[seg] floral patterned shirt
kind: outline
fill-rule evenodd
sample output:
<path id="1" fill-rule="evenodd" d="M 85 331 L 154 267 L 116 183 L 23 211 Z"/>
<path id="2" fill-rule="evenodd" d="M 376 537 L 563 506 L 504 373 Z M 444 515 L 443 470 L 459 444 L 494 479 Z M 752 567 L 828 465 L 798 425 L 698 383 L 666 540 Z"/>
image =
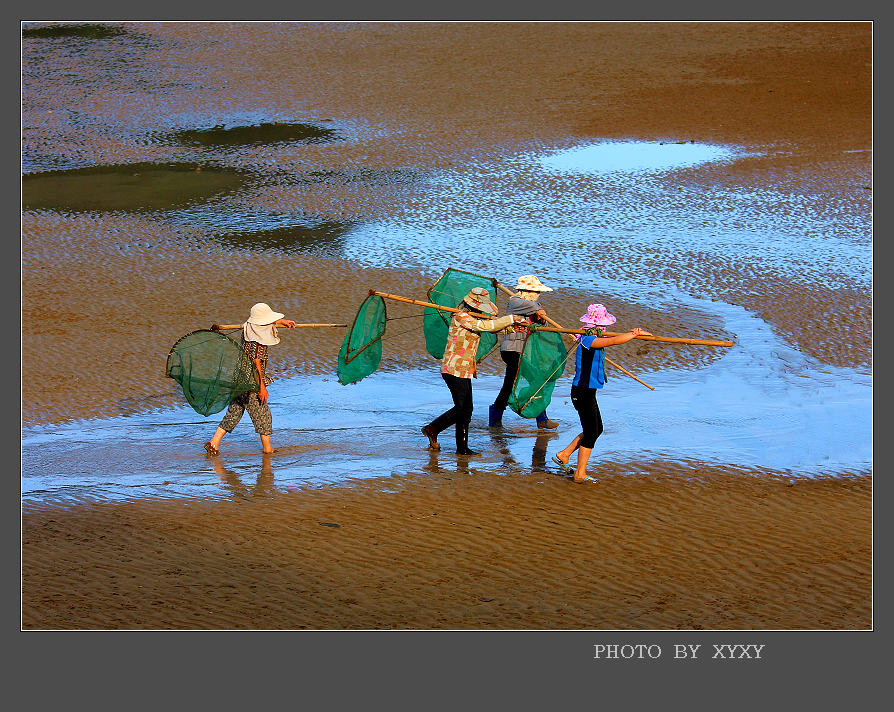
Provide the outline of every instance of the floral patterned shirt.
<path id="1" fill-rule="evenodd" d="M 441 373 L 447 374 L 462 378 L 477 377 L 476 354 L 480 339 L 480 332 L 500 332 L 513 324 L 513 317 L 509 315 L 493 319 L 479 319 L 466 312 L 458 312 L 453 315 L 448 331 L 447 342 L 442 362 Z"/>

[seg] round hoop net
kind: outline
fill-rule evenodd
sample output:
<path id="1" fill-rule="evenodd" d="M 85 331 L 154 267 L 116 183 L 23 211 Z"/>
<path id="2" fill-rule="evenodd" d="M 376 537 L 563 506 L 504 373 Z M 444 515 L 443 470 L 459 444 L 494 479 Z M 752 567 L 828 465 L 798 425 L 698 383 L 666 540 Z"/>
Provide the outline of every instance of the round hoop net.
<path id="1" fill-rule="evenodd" d="M 456 309 L 472 288 L 481 287 L 487 290 L 490 296 L 491 302 L 496 303 L 496 291 L 491 278 L 451 268 L 447 270 L 427 292 L 428 302 Z M 427 351 L 438 360 L 442 359 L 446 347 L 448 330 L 453 313 L 425 307 L 423 318 L 423 327 Z M 497 334 L 482 332 L 476 354 L 476 361 L 480 361 L 488 355 L 498 343 Z"/>
<path id="2" fill-rule="evenodd" d="M 344 385 L 355 383 L 374 372 L 378 367 L 382 357 L 382 337 L 385 333 L 386 319 L 386 309 L 384 299 L 376 295 L 370 295 L 364 300 L 346 334 L 337 359 L 337 371 L 339 382 Z"/>
<path id="3" fill-rule="evenodd" d="M 201 415 L 210 415 L 225 409 L 233 399 L 247 392 L 259 390 L 257 375 L 251 361 L 238 342 L 227 336 L 210 330 L 197 330 L 186 335 L 176 342 L 167 357 L 166 374 L 180 384 L 187 402 Z"/>

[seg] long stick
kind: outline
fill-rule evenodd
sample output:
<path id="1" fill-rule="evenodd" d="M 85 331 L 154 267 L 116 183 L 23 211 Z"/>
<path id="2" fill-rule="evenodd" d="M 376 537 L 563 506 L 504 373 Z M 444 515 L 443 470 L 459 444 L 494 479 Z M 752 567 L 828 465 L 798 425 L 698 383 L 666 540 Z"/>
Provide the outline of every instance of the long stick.
<path id="1" fill-rule="evenodd" d="M 735 345 L 735 342 L 726 341 L 667 337 L 638 335 L 633 338 L 659 342 L 699 345 L 731 347 Z M 572 329 L 541 327 L 537 330 L 571 334 L 579 334 L 583 335 L 587 332 L 582 329 Z M 624 335 L 620 332 L 614 332 L 604 331 L 603 336 L 613 336 Z"/>
<path id="2" fill-rule="evenodd" d="M 646 383 L 630 372 L 606 356 L 604 356 L 606 362 L 613 366 L 635 380 L 651 390 L 655 390 L 653 387 Z M 495 280 L 494 281 L 495 285 L 505 293 L 511 297 L 515 294 L 509 289 Z M 561 328 L 559 324 L 547 316 L 545 319 L 556 328 Z"/>
<path id="3" fill-rule="evenodd" d="M 347 324 L 312 323 L 303 323 L 299 324 L 296 324 L 295 327 L 347 327 Z M 223 325 L 213 324 L 211 330 L 215 331 L 240 329 L 243 328 L 243 324 L 233 325 Z"/>
<path id="4" fill-rule="evenodd" d="M 456 313 L 463 311 L 457 308 L 453 308 L 440 305 L 429 302 L 422 301 L 387 293 L 380 292 L 375 290 L 369 290 L 369 294 L 420 306 L 428 307 L 444 311 Z M 494 315 L 479 312 L 467 311 L 470 313 L 490 319 L 495 319 Z"/>

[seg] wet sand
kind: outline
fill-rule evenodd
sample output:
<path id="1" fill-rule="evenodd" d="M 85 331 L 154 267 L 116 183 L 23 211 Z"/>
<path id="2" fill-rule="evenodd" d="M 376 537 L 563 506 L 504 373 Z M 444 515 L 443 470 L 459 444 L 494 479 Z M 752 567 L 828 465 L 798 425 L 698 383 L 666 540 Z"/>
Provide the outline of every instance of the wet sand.
<path id="1" fill-rule="evenodd" d="M 749 473 L 704 469 L 633 472 L 606 464 L 600 482 L 579 487 L 559 476 L 477 475 L 462 467 L 264 497 L 246 481 L 243 496 L 226 502 L 149 501 L 33 510 L 25 516 L 23 625 L 27 628 L 345 629 L 866 629 L 871 616 L 871 482 L 866 477 L 843 477 L 796 482 Z"/>
<path id="2" fill-rule="evenodd" d="M 867 628 L 871 626 L 871 478 L 838 474 L 792 485 L 778 473 L 726 471 L 648 461 L 637 474 L 600 464 L 600 483 L 580 488 L 559 477 L 473 476 L 454 461 L 445 471 L 225 501 L 146 501 L 49 508 L 29 504 L 23 511 L 23 628 Z M 406 132 L 305 150 L 282 170 L 425 167 L 430 172 L 537 146 L 558 146 L 577 136 L 730 142 L 749 147 L 786 144 L 797 150 L 758 161 L 743 174 L 680 173 L 680 182 L 769 181 L 822 190 L 849 211 L 868 210 L 870 154 L 842 154 L 871 147 L 870 25 L 674 24 L 654 25 L 476 25 L 462 29 L 438 24 L 404 27 L 311 28 L 304 43 L 290 44 L 288 29 L 217 27 L 218 36 L 241 33 L 241 42 L 215 47 L 207 84 L 225 83 L 236 96 L 265 76 L 274 103 L 305 94 L 323 96 L 332 115 L 388 116 L 406 127 Z M 177 403 L 176 385 L 162 377 L 169 346 L 187 330 L 245 318 L 245 306 L 262 299 L 299 321 L 347 322 L 370 287 L 420 297 L 433 280 L 427 265 L 398 269 L 361 268 L 335 255 L 285 254 L 263 263 L 263 294 L 256 285 L 260 260 L 212 245 L 191 231 L 137 218 L 120 219 L 30 211 L 23 218 L 23 323 L 43 322 L 46 328 L 23 331 L 25 426 L 139 412 Z M 865 289 L 814 282 L 770 285 L 745 264 L 706 265 L 718 297 L 754 311 L 800 348 L 827 364 L 869 368 L 869 337 L 844 344 L 824 332 L 824 323 L 839 320 L 857 333 L 871 334 L 871 295 Z M 427 198 L 402 183 L 326 181 L 309 187 L 277 186 L 256 201 L 298 201 L 309 213 L 341 221 L 413 213 Z M 332 372 L 342 332 L 317 330 L 284 340 L 275 362 L 281 375 Z M 109 161 L 144 160 L 146 151 L 106 132 L 92 142 L 57 148 Z M 624 314 L 646 318 L 655 333 L 682 333 L 688 316 L 627 303 Z M 432 365 L 418 341 L 406 335 L 384 368 Z M 668 352 L 627 346 L 617 358 L 634 371 L 667 363 Z M 572 322 L 585 293 L 566 290 L 550 302 L 552 316 Z M 163 31 L 207 53 L 202 26 L 168 25 Z M 93 97 L 113 116 L 122 109 L 111 97 Z M 697 333 L 723 338 L 704 318 Z M 697 368 L 712 356 L 701 351 L 687 365 Z M 158 379 L 144 378 L 146 364 L 157 366 Z M 342 32 L 355 39 L 347 53 Z"/>

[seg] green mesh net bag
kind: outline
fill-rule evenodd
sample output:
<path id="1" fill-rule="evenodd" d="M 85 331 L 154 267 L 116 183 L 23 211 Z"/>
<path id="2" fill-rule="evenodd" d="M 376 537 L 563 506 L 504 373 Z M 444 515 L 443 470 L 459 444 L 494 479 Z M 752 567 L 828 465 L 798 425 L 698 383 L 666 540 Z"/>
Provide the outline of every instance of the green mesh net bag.
<path id="1" fill-rule="evenodd" d="M 235 340 L 220 333 L 208 330 L 198 330 L 185 335 L 174 344 L 167 358 L 166 375 L 177 381 L 181 386 L 186 400 L 198 414 L 207 416 L 225 409 L 233 399 L 247 392 L 260 390 L 254 367 L 247 355 Z"/>
<path id="2" fill-rule="evenodd" d="M 472 288 L 481 287 L 487 290 L 493 303 L 496 303 L 496 291 L 491 278 L 455 269 L 448 269 L 428 291 L 428 302 L 455 309 Z M 423 316 L 423 327 L 427 350 L 434 358 L 441 360 L 445 351 L 449 326 L 453 313 L 426 307 Z M 481 335 L 475 359 L 479 362 L 491 352 L 497 344 L 498 338 L 496 334 L 484 332 Z"/>
<path id="3" fill-rule="evenodd" d="M 346 334 L 337 359 L 337 371 L 339 382 L 344 385 L 352 384 L 371 374 L 377 369 L 382 357 L 382 339 L 386 325 L 386 309 L 384 299 L 376 295 L 370 295 L 364 300 Z"/>
<path id="4" fill-rule="evenodd" d="M 565 346 L 560 333 L 555 332 L 539 331 L 535 329 L 527 337 L 520 360 L 519 369 L 508 402 L 509 407 L 516 413 L 525 418 L 535 417 L 544 411 L 549 405 L 556 381 L 563 375 L 570 352 Z"/>

